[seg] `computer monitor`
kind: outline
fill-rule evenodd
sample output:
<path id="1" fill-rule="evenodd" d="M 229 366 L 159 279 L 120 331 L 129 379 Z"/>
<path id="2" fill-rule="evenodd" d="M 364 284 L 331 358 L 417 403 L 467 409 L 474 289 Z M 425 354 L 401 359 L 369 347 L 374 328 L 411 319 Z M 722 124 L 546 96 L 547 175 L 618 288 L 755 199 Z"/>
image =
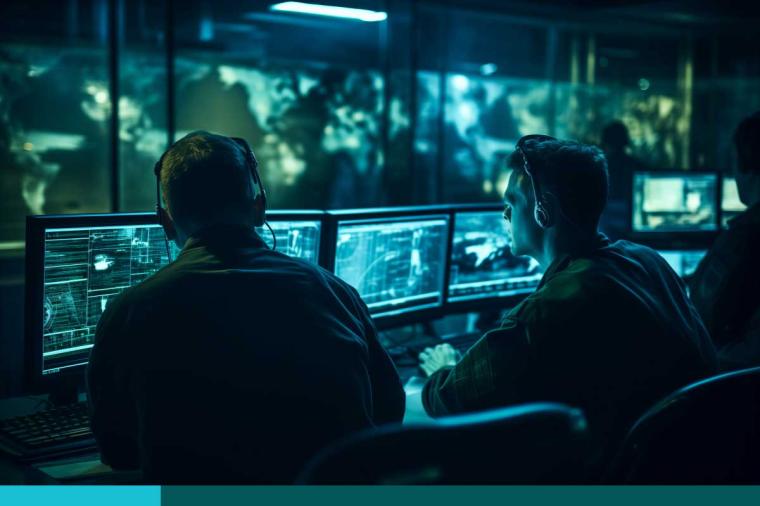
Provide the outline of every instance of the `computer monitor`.
<path id="1" fill-rule="evenodd" d="M 683 277 L 687 277 L 694 274 L 699 264 L 706 254 L 708 250 L 658 250 L 658 252 L 668 263 L 679 276 Z"/>
<path id="2" fill-rule="evenodd" d="M 168 263 L 167 246 L 173 250 L 172 257 L 178 253 L 177 247 L 167 240 L 163 230 L 157 222 L 155 213 L 131 213 L 127 214 L 52 216 L 32 216 L 27 219 L 26 278 L 26 330 L 29 373 L 36 377 L 81 371 L 82 366 L 86 365 L 98 321 L 110 301 L 125 289 L 139 283 Z"/>
<path id="3" fill-rule="evenodd" d="M 276 250 L 289 256 L 306 260 L 313 263 L 318 264 L 320 259 L 320 247 L 324 212 L 320 211 L 267 211 L 267 220 L 276 238 Z M 256 229 L 258 233 L 269 247 L 273 247 L 272 233 L 265 227 Z"/>
<path id="4" fill-rule="evenodd" d="M 29 216 L 27 223 L 27 279 L 26 320 L 27 366 L 31 367 L 29 380 L 33 384 L 46 377 L 79 372 L 87 362 L 97 323 L 110 301 L 125 289 L 139 283 L 168 263 L 167 244 L 171 250 L 171 257 L 175 259 L 180 250 L 167 239 L 153 212 L 122 214 L 45 216 Z M 277 238 L 277 250 L 313 262 L 318 262 L 322 212 L 271 212 L 267 216 Z M 271 245 L 271 233 L 266 229 L 260 235 Z"/>
<path id="5" fill-rule="evenodd" d="M 634 174 L 634 186 L 632 223 L 634 232 L 707 232 L 717 230 L 717 187 L 718 177 L 717 173 L 696 172 L 639 172 Z"/>
<path id="6" fill-rule="evenodd" d="M 743 204 L 739 198 L 738 190 L 735 178 L 729 177 L 723 177 L 722 184 L 722 201 L 721 205 L 722 211 L 722 225 L 727 227 L 727 222 L 742 212 L 746 209 L 746 205 Z"/>
<path id="7" fill-rule="evenodd" d="M 504 219 L 502 209 L 475 211 L 460 211 L 455 213 L 453 231 L 449 280 L 447 302 L 471 301 L 510 296 L 533 291 L 540 281 L 544 271 L 539 267 L 538 262 L 531 258 L 514 256 L 511 251 L 511 239 L 507 223 Z"/>
<path id="8" fill-rule="evenodd" d="M 443 300 L 449 233 L 449 214 L 415 215 L 401 215 L 397 213 L 386 216 L 374 216 L 370 213 L 364 217 L 338 219 L 335 232 L 334 269 L 335 274 L 357 289 L 373 316 L 378 318 L 398 316 L 416 311 L 442 307 Z"/>

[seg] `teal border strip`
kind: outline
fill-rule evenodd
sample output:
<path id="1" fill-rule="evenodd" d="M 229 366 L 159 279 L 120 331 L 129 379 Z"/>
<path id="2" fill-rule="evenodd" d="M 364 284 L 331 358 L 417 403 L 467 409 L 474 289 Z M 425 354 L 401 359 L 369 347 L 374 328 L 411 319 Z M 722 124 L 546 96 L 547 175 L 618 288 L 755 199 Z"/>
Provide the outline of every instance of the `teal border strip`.
<path id="1" fill-rule="evenodd" d="M 162 506 L 296 506 L 400 506 L 404 505 L 423 506 L 544 506 L 582 505 L 587 506 L 651 506 L 655 504 L 699 506 L 760 506 L 760 487 L 712 486 L 468 486 L 379 486 L 375 487 L 329 486 L 300 487 L 260 486 L 256 487 L 162 487 Z"/>
<path id="2" fill-rule="evenodd" d="M 190 486 L 176 487 L 140 486 L 0 486 L 0 505 L 5 506 L 271 506 L 307 505 L 354 506 L 400 506 L 404 505 L 463 506 L 563 506 L 576 504 L 586 506 L 652 506 L 656 504 L 699 506 L 757 506 L 760 502 L 760 486 L 739 487 L 735 486 L 662 486 L 521 486 L 387 486 L 367 487 L 345 486 L 267 486 L 233 487 Z"/>
<path id="3" fill-rule="evenodd" d="M 0 486 L 0 505 L 5 506 L 147 506 L 161 506 L 161 491 L 159 486 L 76 486 L 66 485 L 64 486 Z"/>

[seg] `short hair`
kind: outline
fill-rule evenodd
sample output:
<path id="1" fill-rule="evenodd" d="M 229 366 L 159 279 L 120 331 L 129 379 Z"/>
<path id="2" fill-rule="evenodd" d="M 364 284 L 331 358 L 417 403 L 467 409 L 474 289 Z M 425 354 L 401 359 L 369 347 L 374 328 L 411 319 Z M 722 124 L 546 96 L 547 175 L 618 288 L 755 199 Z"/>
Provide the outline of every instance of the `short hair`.
<path id="1" fill-rule="evenodd" d="M 606 205 L 609 189 L 609 179 L 606 159 L 602 151 L 597 147 L 572 141 L 556 140 L 527 140 L 522 147 L 528 155 L 533 176 L 537 178 L 541 191 L 551 193 L 557 197 L 563 214 L 574 223 L 581 226 L 596 227 Z M 524 161 L 520 151 L 516 150 L 509 159 L 509 167 L 524 175 Z M 522 177 L 522 190 L 532 196 L 532 189 L 529 177 Z"/>
<path id="2" fill-rule="evenodd" d="M 194 131 L 179 140 L 170 147 L 161 159 L 160 178 L 162 194 L 173 220 L 186 229 L 191 230 L 216 224 L 244 222 L 249 213 L 255 194 L 251 171 L 243 148 L 231 138 L 202 131 Z"/>
<path id="3" fill-rule="evenodd" d="M 601 136 L 601 140 L 602 144 L 612 147 L 623 148 L 630 144 L 630 138 L 628 130 L 624 123 L 618 119 L 604 126 Z"/>
<path id="4" fill-rule="evenodd" d="M 739 170 L 743 172 L 760 172 L 760 110 L 742 120 L 734 132 L 734 141 L 737 152 Z"/>

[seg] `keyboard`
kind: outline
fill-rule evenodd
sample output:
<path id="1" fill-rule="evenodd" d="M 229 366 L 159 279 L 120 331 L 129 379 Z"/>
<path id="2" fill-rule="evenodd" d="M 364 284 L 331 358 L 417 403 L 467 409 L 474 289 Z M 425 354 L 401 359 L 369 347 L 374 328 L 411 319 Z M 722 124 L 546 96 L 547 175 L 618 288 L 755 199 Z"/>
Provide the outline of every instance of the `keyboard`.
<path id="1" fill-rule="evenodd" d="M 61 456 L 95 448 L 94 437 L 90 429 L 87 402 L 79 403 L 61 406 L 27 415 L 0 420 L 0 448 L 21 459 L 31 461 L 45 458 Z"/>

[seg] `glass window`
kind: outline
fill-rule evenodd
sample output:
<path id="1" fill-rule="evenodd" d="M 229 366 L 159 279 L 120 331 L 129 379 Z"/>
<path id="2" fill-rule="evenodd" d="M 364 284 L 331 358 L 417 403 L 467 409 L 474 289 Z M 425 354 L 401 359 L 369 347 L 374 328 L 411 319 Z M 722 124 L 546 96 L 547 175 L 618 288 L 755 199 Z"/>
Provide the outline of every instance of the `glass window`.
<path id="1" fill-rule="evenodd" d="M 547 27 L 533 24 L 522 24 L 505 16 L 430 8 L 422 11 L 420 22 L 418 82 L 423 93 L 418 105 L 418 129 L 429 123 L 430 129 L 418 131 L 415 145 L 417 154 L 431 145 L 426 134 L 430 132 L 437 136 L 438 189 L 437 200 L 447 202 L 499 201 L 506 186 L 507 175 L 505 161 L 520 136 L 530 133 L 548 133 L 552 96 L 550 82 L 547 78 Z M 444 114 L 437 126 L 425 116 L 431 113 Z"/>
<path id="2" fill-rule="evenodd" d="M 198 2 L 194 3 L 189 16 L 185 4 L 178 8 L 178 30 L 176 72 L 176 138 L 198 128 L 241 137 L 249 141 L 259 160 L 271 205 L 275 208 L 338 208 L 380 204 L 383 160 L 383 117 L 386 85 L 380 43 L 387 21 L 368 22 L 269 10 L 271 2 Z M 352 2 L 352 6 L 382 12 L 382 2 Z"/>
<path id="3" fill-rule="evenodd" d="M 110 105 L 107 41 L 108 12 L 106 1 L 59 2 L 28 1 L 4 6 L 4 14 L 0 18 L 0 166 L 0 242 L 23 241 L 25 215 L 29 214 L 109 211 L 111 207 L 109 159 Z M 44 17 L 36 14 L 45 11 Z"/>
<path id="4" fill-rule="evenodd" d="M 556 101 L 556 136 L 599 145 L 601 138 L 601 133 L 605 126 L 616 120 L 622 121 L 627 128 L 631 139 L 630 154 L 636 158 L 645 166 L 655 169 L 682 168 L 682 163 L 687 163 L 682 157 L 683 144 L 688 136 L 680 129 L 683 115 L 683 101 L 671 83 L 663 83 L 655 89 L 642 90 L 616 85 L 595 85 L 560 83 L 555 85 Z"/>
<path id="5" fill-rule="evenodd" d="M 153 166 L 168 146 L 167 119 L 167 66 L 165 40 L 165 1 L 149 2 L 142 0 L 135 2 L 125 2 L 123 13 L 124 36 L 119 56 L 119 143 L 120 211 L 139 211 L 154 210 L 156 202 Z"/>

